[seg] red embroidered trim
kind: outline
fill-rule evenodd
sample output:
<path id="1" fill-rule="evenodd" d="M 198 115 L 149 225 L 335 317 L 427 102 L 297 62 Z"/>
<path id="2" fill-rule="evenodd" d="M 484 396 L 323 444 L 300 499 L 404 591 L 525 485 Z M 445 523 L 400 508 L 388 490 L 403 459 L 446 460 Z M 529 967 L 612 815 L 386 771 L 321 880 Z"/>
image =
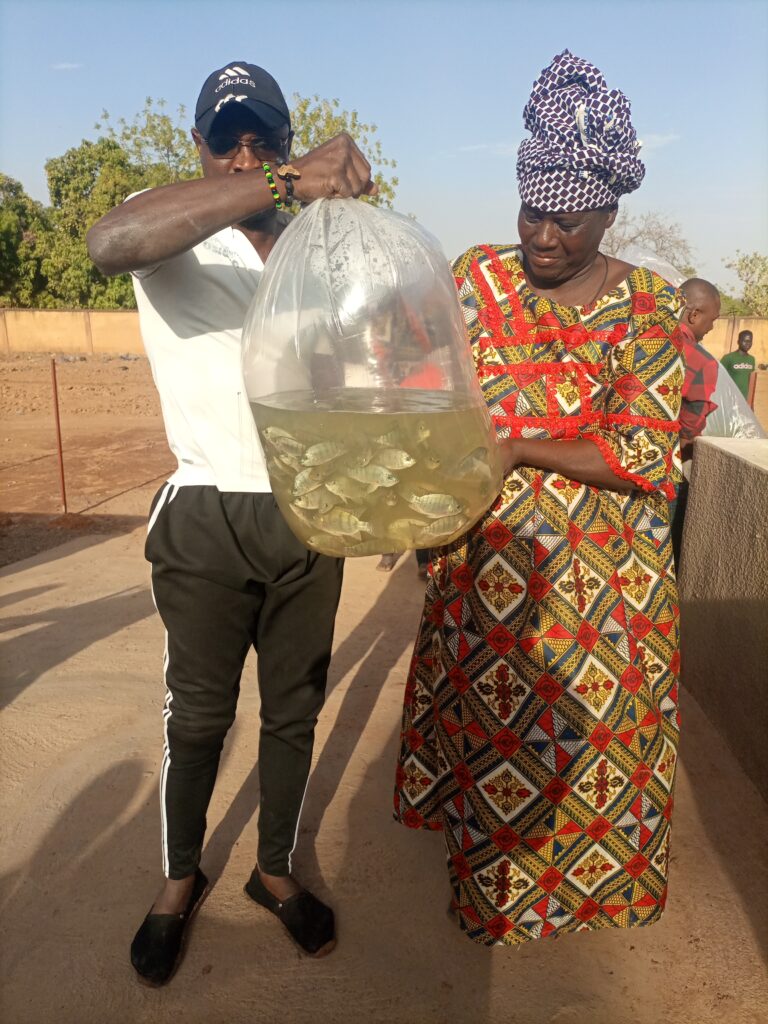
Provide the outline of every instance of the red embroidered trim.
<path id="1" fill-rule="evenodd" d="M 676 435 L 680 429 L 678 421 L 656 420 L 642 417 L 616 414 L 607 416 L 602 413 L 597 412 L 583 412 L 577 415 L 539 416 L 522 416 L 499 414 L 492 414 L 492 418 L 496 424 L 507 426 L 517 425 L 548 428 L 550 424 L 560 424 L 565 423 L 578 429 L 585 426 L 596 424 L 599 429 L 609 430 L 614 424 L 621 424 L 659 430 Z"/>
<path id="2" fill-rule="evenodd" d="M 513 336 L 513 344 L 523 344 L 527 341 L 535 343 L 536 324 L 527 321 L 516 287 L 509 274 L 504 267 L 498 254 L 489 246 L 480 246 L 482 250 L 488 258 L 490 267 L 497 277 L 508 299 L 512 316 Z"/>
<path id="3" fill-rule="evenodd" d="M 503 326 L 506 321 L 504 316 L 483 273 L 478 258 L 472 262 L 469 268 L 473 281 L 481 295 L 484 305 L 484 309 L 478 311 L 478 318 L 483 327 L 492 334 L 496 333 L 501 338 L 503 330 Z M 480 339 L 481 348 L 486 339 Z"/>
<path id="4" fill-rule="evenodd" d="M 641 489 L 649 493 L 654 492 L 657 488 L 652 482 L 637 474 L 632 473 L 624 468 L 606 439 L 599 434 L 588 434 L 583 437 L 592 442 L 597 446 L 606 462 L 616 475 L 631 482 Z"/>
<path id="5" fill-rule="evenodd" d="M 521 363 L 500 365 L 492 364 L 484 364 L 479 368 L 478 373 L 484 376 L 500 376 L 506 374 L 513 376 L 522 376 L 529 375 L 534 378 L 547 374 L 560 377 L 571 375 L 582 377 L 588 374 L 597 376 L 603 368 L 603 364 L 595 363 L 586 363 L 569 361 L 563 362 L 536 362 L 526 361 Z"/>
<path id="6" fill-rule="evenodd" d="M 565 418 L 549 417 L 532 417 L 498 416 L 492 415 L 492 419 L 496 427 L 501 428 L 508 427 L 514 437 L 522 437 L 524 428 L 528 427 L 543 429 L 550 435 L 550 439 L 556 440 L 563 439 L 579 439 L 582 435 L 582 423 Z"/>

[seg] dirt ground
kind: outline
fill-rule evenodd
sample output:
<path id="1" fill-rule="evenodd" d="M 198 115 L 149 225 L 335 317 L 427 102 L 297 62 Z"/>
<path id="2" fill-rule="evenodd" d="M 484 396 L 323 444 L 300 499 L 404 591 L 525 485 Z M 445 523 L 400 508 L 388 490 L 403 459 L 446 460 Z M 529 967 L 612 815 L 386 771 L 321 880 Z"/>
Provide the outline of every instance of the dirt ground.
<path id="1" fill-rule="evenodd" d="M 214 887 L 194 925 L 184 962 L 169 987 L 156 991 L 137 986 L 127 956 L 130 939 L 153 898 L 160 876 L 157 789 L 161 733 L 163 631 L 152 605 L 142 551 L 145 516 L 152 495 L 172 467 L 148 368 L 144 359 L 75 359 L 58 363 L 69 516 L 61 515 L 48 356 L 0 360 L 2 533 L 5 568 L 0 569 L 0 612 L 4 637 L 0 683 L 0 914 L 0 1018 L 4 1024 L 428 1024 L 755 1024 L 765 1020 L 768 939 L 765 866 L 766 806 L 709 720 L 689 694 L 683 698 L 684 735 L 674 821 L 670 903 L 663 920 L 652 928 L 572 936 L 515 950 L 480 948 L 464 938 L 447 918 L 448 888 L 441 836 L 408 831 L 392 822 L 390 808 L 403 686 L 422 600 L 414 559 L 404 557 L 390 576 L 375 572 L 376 559 L 349 559 L 337 624 L 327 706 L 321 717 L 294 865 L 297 875 L 338 910 L 339 947 L 322 962 L 301 958 L 272 917 L 252 904 L 241 893 L 254 859 L 259 705 L 253 663 L 247 664 L 236 725 L 228 738 L 211 810 L 203 865 Z"/>
<path id="2" fill-rule="evenodd" d="M 50 355 L 22 355 L 0 358 L 0 565 L 5 565 L 78 536 L 134 529 L 137 517 L 144 517 L 152 492 L 168 475 L 174 462 L 167 446 L 158 402 L 147 359 L 133 356 L 57 356 L 56 365 L 68 516 L 63 514 Z"/>

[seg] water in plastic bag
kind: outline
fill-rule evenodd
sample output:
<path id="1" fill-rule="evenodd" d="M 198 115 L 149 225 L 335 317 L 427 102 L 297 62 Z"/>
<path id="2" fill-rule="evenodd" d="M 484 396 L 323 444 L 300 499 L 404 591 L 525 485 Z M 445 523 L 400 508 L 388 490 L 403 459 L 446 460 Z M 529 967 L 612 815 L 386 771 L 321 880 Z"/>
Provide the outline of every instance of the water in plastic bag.
<path id="1" fill-rule="evenodd" d="M 475 373 L 452 275 L 437 241 L 414 221 L 354 199 L 316 200 L 282 234 L 270 257 L 244 326 L 244 378 L 276 500 L 293 530 L 307 546 L 327 554 L 353 556 L 441 546 L 464 533 L 492 503 L 501 486 L 502 473 L 493 428 Z"/>

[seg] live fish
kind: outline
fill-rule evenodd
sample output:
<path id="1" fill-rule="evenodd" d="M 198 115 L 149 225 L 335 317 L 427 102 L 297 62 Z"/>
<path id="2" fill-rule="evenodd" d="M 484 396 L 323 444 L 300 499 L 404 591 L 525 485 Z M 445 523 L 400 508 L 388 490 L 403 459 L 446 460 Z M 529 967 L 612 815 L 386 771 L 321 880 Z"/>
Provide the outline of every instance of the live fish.
<path id="1" fill-rule="evenodd" d="M 375 444 L 385 448 L 395 447 L 399 444 L 400 438 L 400 431 L 396 428 L 374 439 Z"/>
<path id="2" fill-rule="evenodd" d="M 491 474 L 491 469 L 488 461 L 489 453 L 487 448 L 483 447 L 478 447 L 458 463 L 458 471 L 461 476 L 476 476 L 484 478 L 490 478 Z"/>
<path id="3" fill-rule="evenodd" d="M 285 453 L 279 453 L 276 459 L 285 466 L 293 470 L 294 474 L 300 472 L 302 468 L 301 463 L 297 458 Z"/>
<path id="4" fill-rule="evenodd" d="M 421 519 L 406 517 L 390 521 L 387 530 L 387 535 L 394 538 L 403 539 L 409 544 L 414 543 L 421 530 L 429 526 L 429 522 Z"/>
<path id="5" fill-rule="evenodd" d="M 317 510 L 322 513 L 328 512 L 333 507 L 338 504 L 339 498 L 328 490 L 326 486 L 320 486 L 297 497 L 294 504 L 302 509 Z"/>
<path id="6" fill-rule="evenodd" d="M 294 503 L 289 503 L 289 507 L 293 514 L 302 522 L 308 526 L 313 527 L 314 525 L 314 518 L 305 510 L 301 508 Z"/>
<path id="7" fill-rule="evenodd" d="M 376 483 L 362 483 L 343 475 L 337 474 L 325 481 L 325 487 L 332 493 L 346 502 L 365 500 L 378 488 Z"/>
<path id="8" fill-rule="evenodd" d="M 292 490 L 294 495 L 298 497 L 320 486 L 323 482 L 324 474 L 316 467 L 311 467 L 299 472 L 295 478 Z"/>
<path id="9" fill-rule="evenodd" d="M 458 514 L 435 519 L 421 530 L 415 538 L 415 542 L 419 544 L 432 543 L 438 539 L 447 538 L 463 528 L 470 520 L 464 515 Z"/>
<path id="10" fill-rule="evenodd" d="M 411 491 L 408 495 L 404 494 L 407 504 L 413 509 L 430 518 L 439 518 L 462 513 L 462 506 L 457 500 L 448 494 L 430 493 L 418 496 Z"/>
<path id="11" fill-rule="evenodd" d="M 324 553 L 343 557 L 348 553 L 349 547 L 348 543 L 340 537 L 332 536 L 328 534 L 317 534 L 309 537 L 306 543 L 310 547 Z"/>
<path id="12" fill-rule="evenodd" d="M 342 460 L 341 463 L 345 468 L 350 467 L 358 468 L 367 466 L 373 457 L 374 453 L 374 449 L 367 446 L 358 449 Z"/>
<path id="13" fill-rule="evenodd" d="M 277 427 L 266 427 L 262 432 L 267 441 L 280 451 L 295 456 L 301 456 L 304 452 L 305 446 L 295 439 L 293 436 Z"/>
<path id="14" fill-rule="evenodd" d="M 311 446 L 307 448 L 301 460 L 302 465 L 307 466 L 313 466 L 322 465 L 331 461 L 336 458 L 346 450 L 345 445 L 332 441 L 325 441 Z"/>
<path id="15" fill-rule="evenodd" d="M 433 452 L 426 448 L 423 453 L 423 460 L 425 464 L 429 469 L 434 470 L 440 467 L 441 463 L 441 459 Z"/>
<path id="16" fill-rule="evenodd" d="M 374 463 L 363 466 L 347 466 L 345 471 L 347 475 L 353 479 L 362 483 L 373 483 L 379 487 L 393 487 L 397 482 L 397 477 L 384 467 Z"/>
<path id="17" fill-rule="evenodd" d="M 382 546 L 380 540 L 367 540 L 351 545 L 348 550 L 348 554 L 355 556 L 362 556 L 378 554 L 382 554 Z"/>
<path id="18" fill-rule="evenodd" d="M 413 466 L 416 461 L 410 454 L 403 450 L 395 448 L 384 448 L 376 453 L 373 460 L 374 464 L 380 465 L 390 470 L 401 470 Z"/>
<path id="19" fill-rule="evenodd" d="M 315 520 L 316 524 L 328 532 L 341 535 L 347 535 L 373 532 L 372 524 L 362 520 L 344 509 L 336 507 L 325 514 L 318 515 Z"/>

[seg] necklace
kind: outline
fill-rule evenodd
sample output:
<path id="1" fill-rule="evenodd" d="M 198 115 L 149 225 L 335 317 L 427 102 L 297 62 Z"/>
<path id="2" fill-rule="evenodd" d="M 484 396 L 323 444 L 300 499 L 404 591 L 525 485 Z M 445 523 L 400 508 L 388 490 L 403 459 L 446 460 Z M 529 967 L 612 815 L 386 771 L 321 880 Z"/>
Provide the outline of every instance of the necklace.
<path id="1" fill-rule="evenodd" d="M 602 256 L 605 266 L 603 277 L 594 296 L 588 304 L 591 308 L 600 296 L 607 280 L 609 266 L 607 258 L 601 251 L 598 255 Z"/>

